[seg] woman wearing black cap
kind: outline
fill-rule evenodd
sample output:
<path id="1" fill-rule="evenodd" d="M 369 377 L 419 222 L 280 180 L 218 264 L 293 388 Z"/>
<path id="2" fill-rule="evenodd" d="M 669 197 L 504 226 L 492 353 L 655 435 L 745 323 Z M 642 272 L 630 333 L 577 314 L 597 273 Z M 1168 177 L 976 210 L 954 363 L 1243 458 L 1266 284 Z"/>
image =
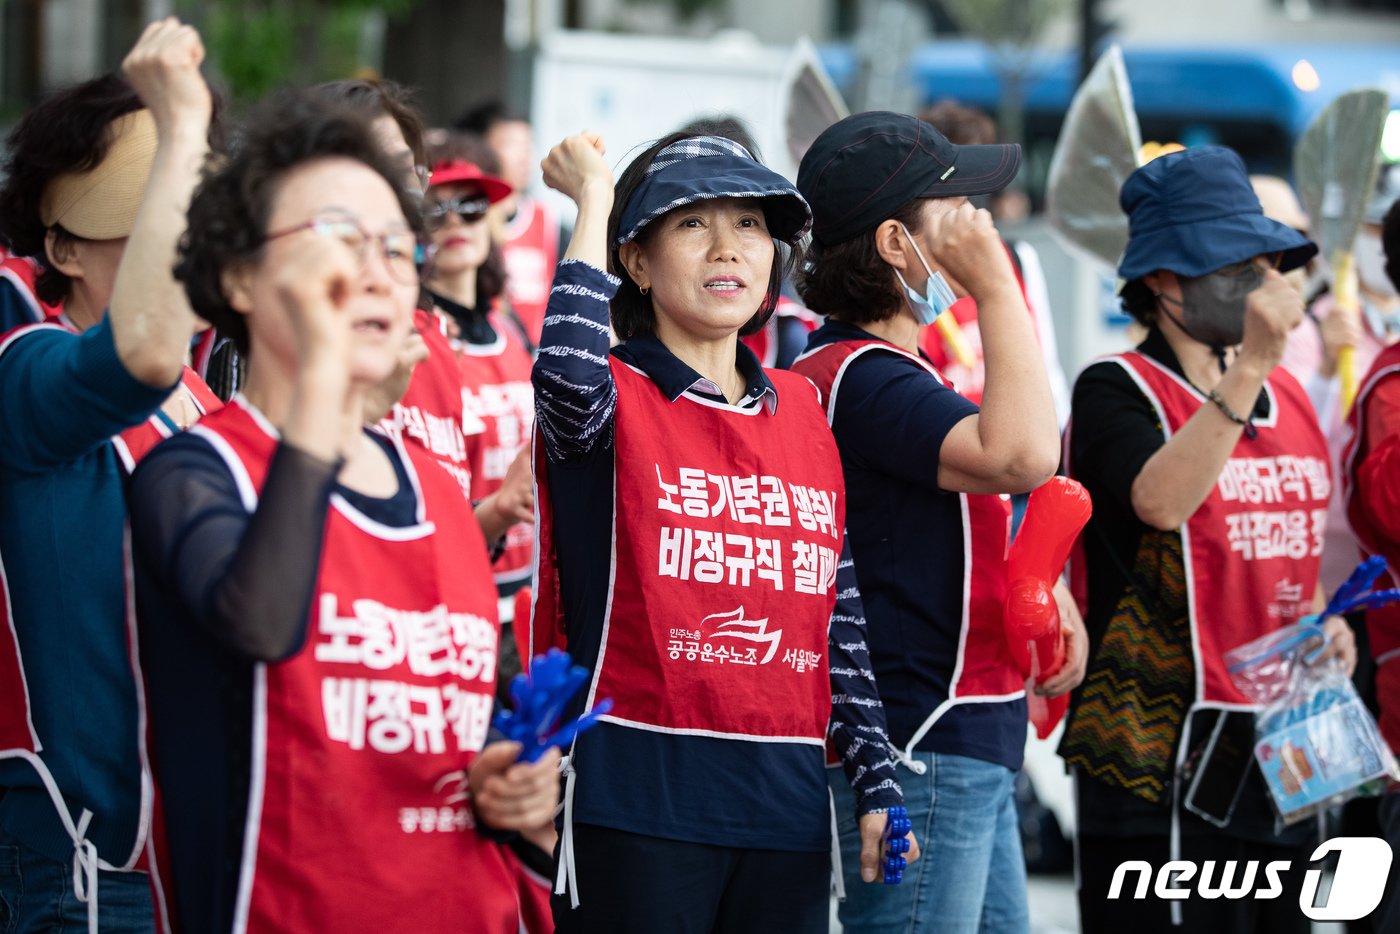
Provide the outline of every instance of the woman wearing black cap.
<path id="1" fill-rule="evenodd" d="M 1053 401 L 1031 323 L 1009 259 L 986 210 L 974 210 L 966 196 L 996 192 L 1015 177 L 1020 149 L 1006 145 L 954 146 L 931 126 L 905 115 L 877 111 L 848 118 L 825 130 L 802 159 L 798 185 L 814 210 L 814 260 L 798 285 L 809 307 L 828 317 L 793 368 L 810 377 L 823 392 L 847 479 L 851 547 L 868 617 L 872 661 L 901 763 L 900 778 L 915 831 L 933 847 L 899 888 L 857 891 L 840 907 L 846 931 L 1027 929 L 1025 878 L 1012 792 L 1026 737 L 1025 682 L 1004 644 L 1002 612 L 1010 507 L 1003 494 L 1030 491 L 1055 471 L 1059 440 Z M 921 327 L 932 322 L 960 294 L 971 294 L 979 305 L 987 372 L 982 409 L 957 394 L 918 350 Z M 1063 694 L 1081 670 L 1076 660 L 1041 690 Z M 855 847 L 854 827 L 842 827 L 843 852 Z"/>
<path id="2" fill-rule="evenodd" d="M 737 336 L 761 326 L 777 300 L 784 244 L 794 244 L 810 224 L 807 206 L 793 187 L 727 138 L 673 134 L 638 155 L 614 188 L 597 136 L 571 136 L 544 161 L 545 180 L 580 205 L 574 236 L 556 275 L 534 377 L 544 460 L 538 468 L 539 558 L 535 639 L 562 641 L 592 673 L 585 700 L 613 699 L 611 714 L 575 744 L 568 766 L 555 917 L 560 932 L 826 931 L 831 818 L 822 752 L 836 693 L 837 742 L 858 789 L 867 878 L 874 880 L 883 810 L 901 802 L 866 661 L 845 648 L 863 643 L 863 624 L 842 549 L 845 500 L 839 461 L 814 390 L 805 379 L 762 369 Z M 608 303 L 621 346 L 608 353 Z"/>
<path id="3" fill-rule="evenodd" d="M 1303 390 L 1279 365 L 1288 332 L 1302 319 L 1302 300 L 1278 273 L 1305 263 L 1317 248 L 1297 231 L 1264 217 L 1237 154 L 1222 147 L 1210 146 L 1165 155 L 1132 173 L 1119 199 L 1129 217 L 1130 239 L 1120 267 L 1123 305 L 1150 333 L 1136 350 L 1107 358 L 1085 369 L 1073 389 L 1070 470 L 1090 490 L 1096 509 L 1083 541 L 1088 627 L 1094 647 L 1088 673 L 1075 698 L 1061 751 L 1077 777 L 1081 917 L 1086 931 L 1167 930 L 1184 919 L 1191 931 L 1307 931 L 1309 922 L 1297 908 L 1309 827 L 1277 834 L 1264 786 L 1252 765 L 1253 716 L 1225 670 L 1222 653 L 1317 610 L 1318 569 L 1330 486 L 1327 447 Z M 1291 860 L 1282 898 L 1108 900 L 1114 870 L 1125 860 L 1145 860 L 1153 867 L 1175 860 Z M 1354 641 L 1343 620 L 1331 618 L 1329 655 L 1340 653 L 1349 668 L 1354 662 Z M 1232 742 L 1244 754 L 1201 757 L 1213 735 Z"/>

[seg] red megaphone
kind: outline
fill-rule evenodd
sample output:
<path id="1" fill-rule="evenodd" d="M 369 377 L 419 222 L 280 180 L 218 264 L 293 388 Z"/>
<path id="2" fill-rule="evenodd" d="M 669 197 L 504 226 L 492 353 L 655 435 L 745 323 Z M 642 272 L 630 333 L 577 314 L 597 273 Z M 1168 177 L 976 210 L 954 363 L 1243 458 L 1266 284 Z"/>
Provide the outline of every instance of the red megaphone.
<path id="1" fill-rule="evenodd" d="M 1008 553 L 1008 589 L 1003 615 L 1008 648 L 1030 687 L 1052 677 L 1064 663 L 1065 652 L 1059 612 L 1052 591 L 1074 543 L 1092 513 L 1091 499 L 1082 485 L 1067 477 L 1054 477 L 1031 493 L 1024 519 Z M 1068 695 L 1045 699 L 1028 689 L 1027 695 L 1031 716 L 1040 738 L 1048 736 L 1067 710 Z"/>

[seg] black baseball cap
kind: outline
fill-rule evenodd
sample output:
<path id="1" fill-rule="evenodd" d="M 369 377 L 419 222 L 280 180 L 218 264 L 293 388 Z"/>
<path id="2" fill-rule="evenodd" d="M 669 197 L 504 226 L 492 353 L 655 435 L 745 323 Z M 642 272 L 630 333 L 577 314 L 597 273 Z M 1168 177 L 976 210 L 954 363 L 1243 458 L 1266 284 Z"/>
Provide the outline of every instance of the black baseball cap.
<path id="1" fill-rule="evenodd" d="M 981 195 L 999 191 L 1012 181 L 1021 165 L 1021 148 L 1015 144 L 955 145 L 934 127 L 910 115 L 886 111 L 872 111 L 847 116 L 820 133 L 801 161 L 796 186 L 809 203 L 814 216 L 813 239 L 818 248 L 840 244 L 878 225 L 915 199 Z"/>

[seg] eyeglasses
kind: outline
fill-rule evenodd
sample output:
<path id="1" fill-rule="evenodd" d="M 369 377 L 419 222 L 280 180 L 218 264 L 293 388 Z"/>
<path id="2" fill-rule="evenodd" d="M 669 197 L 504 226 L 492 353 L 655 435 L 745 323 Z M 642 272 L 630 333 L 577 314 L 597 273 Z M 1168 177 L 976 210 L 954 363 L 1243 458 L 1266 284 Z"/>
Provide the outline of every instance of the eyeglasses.
<path id="1" fill-rule="evenodd" d="M 377 242 L 380 257 L 391 278 L 400 284 L 415 285 L 420 281 L 416 262 L 419 246 L 416 235 L 410 230 L 391 230 L 372 235 L 353 215 L 341 212 L 324 212 L 303 223 L 265 235 L 265 242 L 309 230 L 319 236 L 337 239 L 346 245 L 357 258 L 363 271 L 368 260 L 370 241 Z"/>
<path id="2" fill-rule="evenodd" d="M 471 224 L 482 220 L 486 215 L 490 203 L 486 197 L 477 196 L 470 198 L 458 197 L 435 202 L 425 207 L 424 212 L 425 225 L 431 231 L 436 231 L 445 225 L 449 216 L 454 214 L 465 224 Z"/>

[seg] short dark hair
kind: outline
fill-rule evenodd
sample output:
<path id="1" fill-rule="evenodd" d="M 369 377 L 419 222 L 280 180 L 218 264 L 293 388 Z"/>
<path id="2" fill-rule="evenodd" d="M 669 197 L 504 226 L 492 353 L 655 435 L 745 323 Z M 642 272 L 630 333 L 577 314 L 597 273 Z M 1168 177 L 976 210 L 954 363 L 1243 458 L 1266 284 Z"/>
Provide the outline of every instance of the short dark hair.
<path id="1" fill-rule="evenodd" d="M 188 209 L 188 226 L 180 244 L 174 276 L 183 283 L 194 311 L 234 341 L 240 353 L 248 353 L 248 332 L 245 317 L 231 306 L 223 289 L 223 273 L 239 264 L 256 261 L 265 244 L 267 224 L 281 180 L 296 167 L 321 158 L 342 157 L 358 160 L 381 176 L 390 186 L 410 227 L 421 236 L 423 228 L 419 199 L 404 188 L 402 175 L 379 146 L 362 111 L 328 101 L 314 90 L 281 91 L 252 110 L 236 150 L 227 160 L 211 161 Z"/>
<path id="2" fill-rule="evenodd" d="M 113 120 L 144 107 L 136 93 L 125 80 L 112 73 L 53 93 L 25 114 L 6 140 L 5 181 L 0 191 L 0 243 L 11 253 L 33 258 L 40 266 L 35 288 L 41 301 L 56 305 L 68 297 L 72 280 L 52 266 L 45 250 L 46 227 L 42 219 L 41 204 L 46 189 L 57 178 L 65 174 L 88 171 L 102 162 L 111 141 L 105 132 Z M 60 238 L 73 238 L 61 226 L 54 229 Z"/>
<path id="3" fill-rule="evenodd" d="M 830 247 L 812 251 L 811 260 L 797 276 L 797 287 L 805 305 L 814 312 L 855 324 L 879 322 L 892 318 L 900 312 L 905 300 L 890 265 L 878 253 L 872 230 Z M 922 199 L 915 199 L 891 216 L 915 235 L 922 230 Z"/>
<path id="4" fill-rule="evenodd" d="M 488 174 L 499 175 L 500 169 L 499 160 L 494 151 L 479 134 L 461 131 L 449 132 L 445 140 L 430 147 L 428 152 L 429 166 L 444 160 L 457 159 L 471 163 Z M 478 308 L 486 309 L 492 301 L 504 293 L 507 274 L 502 250 L 493 234 L 487 256 L 477 271 Z"/>
<path id="5" fill-rule="evenodd" d="M 1140 324 L 1146 327 L 1155 326 L 1158 310 L 1158 294 L 1141 278 L 1136 278 L 1125 283 L 1119 293 L 1122 310 Z"/>
<path id="6" fill-rule="evenodd" d="M 1385 270 L 1393 285 L 1400 290 L 1400 200 L 1396 200 L 1388 210 L 1382 221 L 1382 244 L 1386 260 Z"/>
<path id="7" fill-rule="evenodd" d="M 997 127 L 993 119 L 982 111 L 963 105 L 952 99 L 945 98 L 937 101 L 922 112 L 920 119 L 936 128 L 952 143 L 960 145 L 981 145 L 994 144 L 999 141 Z"/>
<path id="8" fill-rule="evenodd" d="M 357 79 L 346 79 L 326 82 L 316 86 L 314 90 L 328 100 L 361 112 L 371 121 L 380 116 L 389 116 L 400 129 L 417 165 L 426 165 L 425 130 L 423 120 L 413 101 L 413 92 L 405 86 L 386 79 L 369 80 Z"/>
<path id="9" fill-rule="evenodd" d="M 453 128 L 460 131 L 477 134 L 484 137 L 496 126 L 503 123 L 520 122 L 528 123 L 527 119 L 520 113 L 506 106 L 504 102 L 497 99 L 490 99 L 480 102 L 467 109 L 453 124 Z"/>
<path id="10" fill-rule="evenodd" d="M 722 113 L 694 119 L 680 127 L 678 131 L 690 136 L 713 136 L 731 140 L 744 147 L 755 161 L 762 162 L 762 156 L 757 143 L 747 125 L 737 116 Z"/>
<path id="11" fill-rule="evenodd" d="M 616 182 L 613 205 L 607 225 L 607 241 L 609 252 L 609 271 L 621 279 L 621 284 L 610 304 L 613 329 L 619 338 L 626 340 L 638 335 L 655 333 L 655 311 L 650 297 L 643 294 L 621 263 L 616 245 L 623 210 L 645 177 L 647 169 L 661 150 L 677 142 L 704 134 L 678 130 L 652 143 L 628 165 Z M 774 256 L 765 298 L 757 312 L 738 331 L 742 337 L 758 331 L 776 306 L 784 277 L 792 273 L 802 260 L 803 252 L 800 244 L 786 244 L 775 240 Z M 645 245 L 662 225 L 662 216 L 645 225 L 635 238 L 635 242 Z"/>

